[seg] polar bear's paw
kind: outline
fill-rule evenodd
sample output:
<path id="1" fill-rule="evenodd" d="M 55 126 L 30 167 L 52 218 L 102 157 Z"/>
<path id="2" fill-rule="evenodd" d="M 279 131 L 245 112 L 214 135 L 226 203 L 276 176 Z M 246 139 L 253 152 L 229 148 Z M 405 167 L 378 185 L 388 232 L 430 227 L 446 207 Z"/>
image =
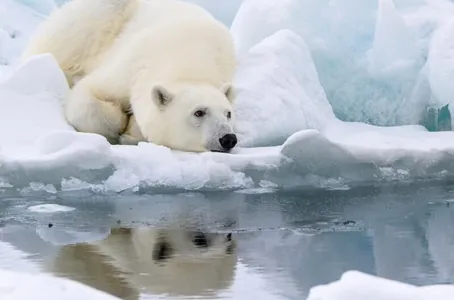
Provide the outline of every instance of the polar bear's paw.
<path id="1" fill-rule="evenodd" d="M 137 145 L 139 142 L 146 141 L 141 132 L 136 122 L 135 117 L 131 115 L 126 129 L 125 130 L 119 137 L 119 139 L 118 143 L 121 145 Z"/>

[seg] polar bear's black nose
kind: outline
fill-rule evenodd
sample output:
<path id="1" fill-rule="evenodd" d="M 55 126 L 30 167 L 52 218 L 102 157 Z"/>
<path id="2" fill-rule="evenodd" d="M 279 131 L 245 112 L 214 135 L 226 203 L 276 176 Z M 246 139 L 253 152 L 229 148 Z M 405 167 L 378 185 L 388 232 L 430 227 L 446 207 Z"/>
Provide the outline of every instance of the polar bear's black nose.
<path id="1" fill-rule="evenodd" d="M 237 138 L 235 134 L 227 134 L 220 138 L 219 140 L 220 144 L 223 148 L 225 150 L 229 150 L 233 148 L 234 148 L 237 143 Z"/>

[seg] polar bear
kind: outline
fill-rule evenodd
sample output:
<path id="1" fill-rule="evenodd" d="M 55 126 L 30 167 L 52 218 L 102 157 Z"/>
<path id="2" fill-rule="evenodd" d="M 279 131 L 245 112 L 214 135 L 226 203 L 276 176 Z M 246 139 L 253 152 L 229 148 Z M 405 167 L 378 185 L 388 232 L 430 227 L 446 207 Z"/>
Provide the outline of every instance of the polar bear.
<path id="1" fill-rule="evenodd" d="M 158 228 L 140 227 L 138 228 L 115 228 L 107 238 L 98 242 L 83 244 L 68 245 L 61 248 L 53 259 L 47 262 L 47 270 L 57 275 L 78 281 L 123 299 L 134 300 L 142 299 L 141 294 L 154 295 L 158 296 L 163 294 L 180 297 L 197 296 L 216 296 L 220 291 L 228 289 L 234 280 L 237 259 L 235 242 L 231 234 L 209 233 L 178 228 Z"/>
<path id="2" fill-rule="evenodd" d="M 210 151 L 227 152 L 235 147 L 237 140 L 234 130 L 234 109 L 235 90 L 231 83 L 237 66 L 232 36 L 228 28 L 201 7 L 180 0 L 72 0 L 54 11 L 40 26 L 23 53 L 24 60 L 34 55 L 46 53 L 52 54 L 67 77 L 71 92 L 65 104 L 65 118 L 77 131 L 95 133 L 105 136 L 111 143 L 136 144 L 140 141 L 147 141 L 181 151 L 200 152 Z"/>

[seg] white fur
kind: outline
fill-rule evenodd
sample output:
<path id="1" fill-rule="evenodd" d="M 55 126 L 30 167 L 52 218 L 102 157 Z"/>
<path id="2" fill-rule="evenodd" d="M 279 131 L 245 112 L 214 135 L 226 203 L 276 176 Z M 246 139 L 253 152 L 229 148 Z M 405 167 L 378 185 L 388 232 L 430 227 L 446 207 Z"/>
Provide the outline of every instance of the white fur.
<path id="1" fill-rule="evenodd" d="M 140 299 L 140 293 L 146 293 L 152 295 L 169 294 L 175 296 L 188 296 L 215 295 L 220 291 L 229 288 L 233 281 L 237 259 L 235 242 L 226 240 L 226 234 L 206 234 L 210 239 L 209 247 L 197 247 L 193 242 L 191 233 L 182 229 L 160 229 L 146 228 L 124 229 L 116 229 L 105 239 L 93 244 L 85 244 L 69 245 L 60 249 L 57 255 L 48 266 L 49 271 L 80 281 L 90 286 L 107 292 L 123 299 Z M 165 242 L 171 249 L 167 258 L 162 260 L 156 260 L 153 254 L 159 244 Z"/>
<path id="2" fill-rule="evenodd" d="M 225 135 L 233 133 L 234 112 L 232 106 L 235 96 L 231 85 L 236 65 L 233 42 L 229 30 L 199 6 L 181 1 L 172 0 L 72 0 L 53 13 L 42 25 L 24 53 L 24 59 L 32 55 L 43 53 L 52 53 L 65 73 L 72 90 L 66 105 L 66 117 L 68 122 L 79 131 L 102 134 L 112 142 L 133 143 L 144 140 L 179 150 L 196 152 L 216 150 L 222 150 L 219 139 Z M 193 115 L 199 109 L 206 110 L 206 115 L 200 119 Z M 134 117 L 129 120 L 127 110 L 132 110 Z M 166 95 L 168 101 L 162 102 L 162 95 Z M 232 118 L 227 118 L 228 111 L 232 113 Z"/>

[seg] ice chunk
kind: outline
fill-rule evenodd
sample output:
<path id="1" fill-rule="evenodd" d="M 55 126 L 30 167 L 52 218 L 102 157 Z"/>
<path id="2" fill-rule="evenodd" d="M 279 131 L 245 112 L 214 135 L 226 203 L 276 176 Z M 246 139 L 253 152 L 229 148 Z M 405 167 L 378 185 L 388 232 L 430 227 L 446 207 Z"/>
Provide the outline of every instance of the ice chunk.
<path id="1" fill-rule="evenodd" d="M 450 163 L 454 147 L 454 132 L 444 132 L 430 133 L 420 126 L 380 127 L 359 123 L 346 123 L 338 121 L 330 124 L 323 134 L 314 130 L 298 132 L 289 138 L 283 146 L 281 153 L 287 157 L 291 157 L 294 164 L 298 166 L 298 171 L 304 174 L 316 174 L 325 178 L 341 178 L 345 182 L 363 181 L 373 181 L 379 178 L 386 179 L 420 178 L 441 176 L 453 168 L 454 164 Z M 361 177 L 357 172 L 361 168 Z"/>
<path id="2" fill-rule="evenodd" d="M 56 204 L 43 204 L 41 205 L 35 205 L 28 208 L 29 211 L 40 213 L 50 213 L 65 212 L 69 212 L 75 210 L 75 208 Z"/>
<path id="3" fill-rule="evenodd" d="M 4 125 L 0 130 L 0 136 L 2 141 L 1 148 L 4 155 L 11 150 L 15 155 L 19 155 L 18 150 L 19 145 L 25 150 L 45 133 L 61 129 L 66 130 L 73 130 L 66 122 L 62 114 L 62 107 L 61 102 L 66 96 L 69 90 L 64 75 L 51 55 L 47 54 L 33 57 L 25 64 L 19 68 L 9 80 L 1 84 L 0 95 L 0 105 L 9 109 L 4 109 L 0 110 L 0 119 L 4 121 Z M 18 120 L 13 128 L 7 125 L 6 120 Z M 39 111 L 46 112 L 41 115 L 37 114 Z M 31 124 L 24 120 L 33 120 Z M 14 106 L 19 109 L 13 109 Z"/>
<path id="4" fill-rule="evenodd" d="M 386 73 L 380 75 L 391 76 L 396 76 L 392 73 L 403 72 L 410 72 L 416 61 L 419 55 L 416 41 L 412 35 L 404 21 L 397 11 L 392 0 L 380 0 L 373 44 L 370 55 L 370 71 L 375 75 L 379 75 L 376 73 Z"/>
<path id="5" fill-rule="evenodd" d="M 51 276 L 46 274 L 35 274 L 3 270 L 0 270 L 0 298 L 3 300 L 21 300 L 25 299 L 48 300 L 58 300 L 62 299 L 71 300 L 81 299 L 100 300 L 120 300 L 108 294 L 77 282 L 64 278 Z"/>
<path id="6" fill-rule="evenodd" d="M 18 69 L 15 72 L 13 77 L 9 78 L 10 79 L 2 84 L 7 89 L 20 92 L 25 95 L 35 95 L 41 93 L 51 94 L 50 96 L 57 99 L 62 104 L 67 97 L 69 90 L 66 77 L 55 59 L 51 54 L 41 54 L 28 59 L 23 65 L 19 65 Z M 29 78 L 34 78 L 35 80 L 29 82 L 28 83 Z M 28 82 L 25 87 L 24 82 Z M 43 70 L 47 70 L 44 73 Z"/>
<path id="7" fill-rule="evenodd" d="M 419 287 L 383 278 L 381 278 L 355 271 L 350 271 L 343 274 L 339 281 L 325 285 L 313 287 L 310 291 L 307 300 L 361 300 L 365 299 L 376 300 L 430 300 L 435 299 L 446 300 L 451 299 L 454 292 L 454 287 L 451 285 L 436 285 Z"/>
<path id="8" fill-rule="evenodd" d="M 250 48 L 265 38 L 282 29 L 289 29 L 299 33 L 299 31 L 292 17 L 296 15 L 300 6 L 298 0 L 265 1 L 263 0 L 248 0 L 243 2 L 231 26 L 231 31 L 234 37 L 238 55 L 240 56 L 245 55 Z"/>
<path id="9" fill-rule="evenodd" d="M 373 10 L 373 5 L 369 4 L 365 9 L 366 13 L 362 20 L 355 16 L 357 22 L 351 21 L 352 15 L 347 18 L 326 21 L 333 27 L 340 27 L 330 34 L 324 33 L 326 47 L 312 47 L 321 82 L 337 116 L 342 120 L 367 122 L 377 125 L 391 125 L 418 124 L 423 110 L 419 107 L 409 107 L 406 103 L 413 89 L 418 72 L 422 64 L 420 51 L 417 43 L 413 42 L 412 29 L 408 28 L 395 8 L 392 2 L 381 0 L 379 10 Z M 418 117 L 408 118 L 408 114 Z M 337 10 L 344 11 L 339 5 Z M 341 21 L 349 24 L 343 26 Z M 343 35 L 347 36 L 344 42 Z"/>
<path id="10" fill-rule="evenodd" d="M 54 194 L 58 192 L 57 191 L 54 185 L 50 184 L 45 184 L 37 182 L 30 182 L 29 187 L 26 188 L 21 191 L 23 193 L 43 192 L 50 194 Z"/>
<path id="11" fill-rule="evenodd" d="M 237 114 L 236 121 L 239 135 L 240 145 L 245 147 L 279 145 L 283 143 L 288 136 L 302 129 L 317 129 L 322 130 L 327 123 L 334 119 L 334 113 L 318 80 L 318 76 L 309 50 L 302 38 L 289 30 L 285 29 L 277 32 L 253 47 L 241 61 L 235 79 L 235 85 L 238 91 L 238 97 L 235 105 Z"/>
<path id="12" fill-rule="evenodd" d="M 110 228 L 95 228 L 91 227 L 84 230 L 79 229 L 79 230 L 68 228 L 61 228 L 54 226 L 41 226 L 36 229 L 37 234 L 42 240 L 55 245 L 60 246 L 81 243 L 87 243 L 99 241 L 107 237 L 110 233 Z"/>
<path id="13" fill-rule="evenodd" d="M 316 66 L 320 81 L 337 117 L 343 120 L 365 122 L 377 125 L 395 125 L 420 124 L 426 106 L 431 102 L 430 93 L 426 88 L 422 89 L 422 70 L 427 54 L 427 50 L 433 30 L 452 16 L 452 2 L 444 1 L 413 1 L 403 0 L 365 1 L 359 0 L 273 1 L 248 0 L 243 3 L 232 25 L 232 30 L 240 57 L 244 56 L 250 48 L 266 37 L 282 29 L 289 29 L 303 37 L 310 50 Z"/>
<path id="14" fill-rule="evenodd" d="M 454 107 L 454 86 L 451 79 L 454 78 L 454 21 L 452 21 L 447 23 L 436 31 L 432 40 L 430 47 L 428 62 L 428 78 L 431 89 L 435 97 L 435 102 L 440 105 L 451 104 L 450 108 L 452 114 Z"/>

